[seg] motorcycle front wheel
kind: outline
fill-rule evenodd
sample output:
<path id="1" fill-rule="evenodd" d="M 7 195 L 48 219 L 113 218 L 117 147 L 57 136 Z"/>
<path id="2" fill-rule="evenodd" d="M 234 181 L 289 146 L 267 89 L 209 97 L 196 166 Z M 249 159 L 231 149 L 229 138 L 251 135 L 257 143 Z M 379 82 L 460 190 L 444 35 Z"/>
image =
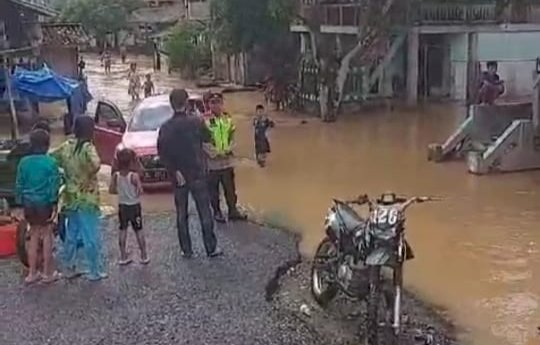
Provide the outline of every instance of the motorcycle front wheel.
<path id="1" fill-rule="evenodd" d="M 316 251 L 314 259 L 313 258 L 311 277 L 311 290 L 313 297 L 318 304 L 324 307 L 331 301 L 334 299 L 338 292 L 338 287 L 335 281 L 338 250 L 334 242 L 330 238 L 326 237 L 319 245 Z"/>
<path id="2" fill-rule="evenodd" d="M 382 344 L 395 345 L 397 341 L 397 337 L 393 332 L 391 325 L 391 311 L 392 293 L 385 291 L 384 287 L 381 266 L 371 266 L 369 269 L 369 293 L 367 297 L 366 343 L 366 345 L 380 345 Z"/>

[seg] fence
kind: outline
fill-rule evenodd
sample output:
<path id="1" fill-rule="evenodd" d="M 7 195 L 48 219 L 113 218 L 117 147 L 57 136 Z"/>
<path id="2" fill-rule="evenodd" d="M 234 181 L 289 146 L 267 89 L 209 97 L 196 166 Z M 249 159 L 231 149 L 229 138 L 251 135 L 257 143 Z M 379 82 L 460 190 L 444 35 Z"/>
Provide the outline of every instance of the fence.
<path id="1" fill-rule="evenodd" d="M 320 101 L 319 100 L 319 90 L 318 90 L 320 78 L 319 69 L 313 62 L 302 62 L 298 84 L 298 96 L 299 100 L 302 104 Z M 360 67 L 353 67 L 349 73 L 344 89 L 343 102 L 359 102 L 365 100 L 367 97 L 367 85 L 368 81 L 366 77 L 365 69 Z"/>

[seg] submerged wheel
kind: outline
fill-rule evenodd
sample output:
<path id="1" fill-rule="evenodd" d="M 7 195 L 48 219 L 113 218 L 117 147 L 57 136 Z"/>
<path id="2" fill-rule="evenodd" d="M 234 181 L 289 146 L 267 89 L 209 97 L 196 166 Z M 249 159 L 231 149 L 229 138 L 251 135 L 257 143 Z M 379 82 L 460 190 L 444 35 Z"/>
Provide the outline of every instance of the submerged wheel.
<path id="1" fill-rule="evenodd" d="M 22 220 L 17 226 L 16 237 L 16 252 L 19 259 L 22 264 L 26 267 L 28 267 L 27 244 L 28 239 L 29 235 L 29 225 L 26 221 Z"/>
<path id="2" fill-rule="evenodd" d="M 319 245 L 316 251 L 314 259 L 313 258 L 311 277 L 311 290 L 313 297 L 318 304 L 324 307 L 332 300 L 334 299 L 338 292 L 338 287 L 335 281 L 336 272 L 336 263 L 338 251 L 333 241 L 326 237 Z"/>

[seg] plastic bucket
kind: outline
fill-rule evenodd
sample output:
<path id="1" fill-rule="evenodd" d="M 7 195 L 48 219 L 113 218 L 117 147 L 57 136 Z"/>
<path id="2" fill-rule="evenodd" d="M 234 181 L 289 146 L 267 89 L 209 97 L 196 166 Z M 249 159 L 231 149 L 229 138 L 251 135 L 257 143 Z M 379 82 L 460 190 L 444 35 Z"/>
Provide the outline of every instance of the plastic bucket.
<path id="1" fill-rule="evenodd" d="M 12 223 L 6 225 L 0 226 L 0 257 L 5 257 L 12 256 L 16 254 L 16 236 L 18 223 Z"/>

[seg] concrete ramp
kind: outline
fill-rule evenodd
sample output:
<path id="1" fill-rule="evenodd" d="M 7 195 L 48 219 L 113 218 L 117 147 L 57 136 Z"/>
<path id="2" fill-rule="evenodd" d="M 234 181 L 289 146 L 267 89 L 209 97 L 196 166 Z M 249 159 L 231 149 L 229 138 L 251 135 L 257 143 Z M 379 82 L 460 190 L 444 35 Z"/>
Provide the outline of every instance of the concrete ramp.
<path id="1" fill-rule="evenodd" d="M 452 134 L 446 141 L 444 144 L 431 144 L 428 148 L 428 160 L 437 162 L 441 162 L 448 159 L 460 157 L 459 156 L 460 151 L 465 151 L 469 148 L 464 148 L 463 145 L 467 145 L 466 141 L 472 131 L 473 127 L 473 117 L 467 117 L 461 124 Z"/>
<path id="2" fill-rule="evenodd" d="M 483 152 L 497 140 L 515 120 L 530 120 L 532 116 L 533 103 L 527 102 L 521 103 L 508 103 L 493 105 L 475 105 L 470 107 L 468 116 L 443 144 L 431 144 L 428 148 L 428 160 L 439 162 L 465 157 L 470 152 Z"/>
<path id="3" fill-rule="evenodd" d="M 498 172 L 512 172 L 535 169 L 540 169 L 540 136 L 536 136 L 532 120 L 515 120 L 506 129 L 484 152 L 469 152 L 467 156 L 467 161 L 469 172 L 476 174 L 484 174 Z"/>

